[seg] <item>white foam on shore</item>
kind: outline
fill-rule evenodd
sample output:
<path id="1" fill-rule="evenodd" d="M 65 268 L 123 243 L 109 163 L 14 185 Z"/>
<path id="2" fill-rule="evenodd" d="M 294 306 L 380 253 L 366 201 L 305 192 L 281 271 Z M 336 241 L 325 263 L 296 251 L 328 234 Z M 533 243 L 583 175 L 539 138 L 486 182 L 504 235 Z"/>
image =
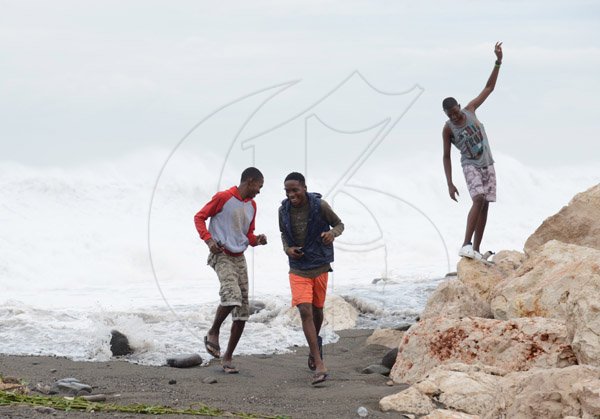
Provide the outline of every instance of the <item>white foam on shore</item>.
<path id="1" fill-rule="evenodd" d="M 204 352 L 200 341 L 211 322 L 218 295 L 218 281 L 206 262 L 207 250 L 194 229 L 193 215 L 217 190 L 237 183 L 237 176 L 227 177 L 219 187 L 217 176 L 207 178 L 207 173 L 218 173 L 220 168 L 210 156 L 180 156 L 176 165 L 169 165 L 155 191 L 148 242 L 149 204 L 157 174 L 167 151 L 153 150 L 94 167 L 65 169 L 28 167 L 0 162 L 0 353 L 58 355 L 78 359 L 101 361 L 110 358 L 108 343 L 111 328 L 127 333 L 139 351 L 130 361 L 160 365 L 171 352 Z M 464 195 L 457 204 L 448 199 L 441 164 L 423 167 L 421 159 L 412 156 L 393 167 L 373 167 L 354 180 L 342 193 L 327 198 L 346 224 L 345 234 L 336 242 L 335 271 L 330 280 L 331 291 L 343 296 L 361 311 L 359 327 L 387 326 L 412 321 L 422 308 L 437 279 L 454 269 L 470 202 Z M 491 208 L 485 244 L 490 249 L 521 249 L 526 239 L 545 218 L 567 203 L 574 194 L 600 182 L 596 168 L 581 167 L 546 170 L 529 168 L 508 156 L 496 154 L 500 201 Z M 267 180 L 258 200 L 257 233 L 266 233 L 270 244 L 247 252 L 251 279 L 251 296 L 266 302 L 268 310 L 251 321 L 240 345 L 241 354 L 280 351 L 305 341 L 303 335 L 279 315 L 290 304 L 286 259 L 281 250 L 276 210 L 283 196 L 280 182 L 287 173 L 265 170 Z M 309 190 L 327 191 L 327 176 L 309 181 Z M 455 173 L 457 187 L 466 195 L 463 180 Z M 150 268 L 149 242 L 155 271 Z M 336 339 L 332 331 L 326 339 Z"/>
<path id="2" fill-rule="evenodd" d="M 39 309 L 14 301 L 6 301 L 0 308 L 0 320 L 3 326 L 0 332 L 0 353 L 16 355 L 37 355 L 62 356 L 81 361 L 108 361 L 112 356 L 110 348 L 111 330 L 117 330 L 126 335 L 135 353 L 122 358 L 130 362 L 151 365 L 164 365 L 169 356 L 186 353 L 200 353 L 204 360 L 210 359 L 202 344 L 203 338 L 212 321 L 217 302 L 194 305 L 182 305 L 146 307 L 142 310 L 120 311 L 106 311 L 97 306 L 85 311 L 77 310 Z M 265 303 L 265 308 L 250 317 L 236 354 L 283 353 L 295 346 L 305 346 L 304 334 L 290 314 L 290 303 L 288 298 L 265 295 L 259 300 Z M 360 309 L 361 301 L 369 301 L 373 310 L 360 314 L 368 316 L 363 320 L 359 319 L 357 327 L 372 327 L 376 323 L 369 317 L 377 313 L 390 323 L 401 324 L 403 320 L 412 321 L 418 307 L 408 307 L 403 311 L 396 305 L 400 302 L 389 292 L 395 285 L 389 285 L 386 294 L 376 287 L 361 290 L 349 289 L 344 291 L 353 295 L 352 303 Z M 320 331 L 325 343 L 335 342 L 338 337 L 330 327 L 326 326 Z M 222 327 L 221 345 L 226 345 L 231 323 L 228 319 Z M 338 309 L 334 304 L 333 313 Z"/>

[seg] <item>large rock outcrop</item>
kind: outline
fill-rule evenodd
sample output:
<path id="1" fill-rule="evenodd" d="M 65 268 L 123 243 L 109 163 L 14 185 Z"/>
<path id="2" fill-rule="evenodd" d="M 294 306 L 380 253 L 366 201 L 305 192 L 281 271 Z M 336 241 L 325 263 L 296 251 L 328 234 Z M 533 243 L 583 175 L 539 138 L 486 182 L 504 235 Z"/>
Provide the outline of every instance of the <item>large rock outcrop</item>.
<path id="1" fill-rule="evenodd" d="M 503 273 L 498 267 L 485 265 L 484 263 L 465 258 L 461 258 L 457 265 L 457 278 L 470 289 L 477 294 L 484 300 L 488 300 L 489 294 L 494 287 L 504 279 Z"/>
<path id="2" fill-rule="evenodd" d="M 504 279 L 508 278 L 513 276 L 516 271 L 522 266 L 527 258 L 527 255 L 521 252 L 516 251 L 512 250 L 501 250 L 493 257 L 493 261 L 496 267 Z"/>
<path id="3" fill-rule="evenodd" d="M 398 348 L 398 354 L 390 375 L 394 381 L 411 384 L 409 389 L 387 398 L 387 408 L 412 415 L 446 418 L 466 416 L 486 418 L 600 418 L 600 244 L 600 184 L 578 195 L 557 214 L 547 219 L 527 241 L 524 253 L 503 250 L 494 257 L 494 266 L 462 258 L 457 265 L 457 280 L 442 283 L 431 296 L 419 322 L 408 330 Z M 495 319 L 482 318 L 488 315 L 486 303 Z"/>
<path id="4" fill-rule="evenodd" d="M 600 183 L 584 192 L 577 194 L 568 205 L 564 207 L 556 214 L 546 219 L 542 224 L 527 240 L 524 247 L 527 254 L 532 254 L 541 246 L 551 240 L 558 240 L 565 243 L 588 247 L 600 250 Z"/>
<path id="5" fill-rule="evenodd" d="M 494 265 L 489 265 L 467 258 L 461 258 L 457 265 L 457 278 L 480 296 L 483 300 L 488 300 L 491 292 L 497 285 L 513 275 L 517 269 L 522 266 L 527 256 L 523 253 L 515 251 L 508 251 L 504 250 L 499 252 L 493 258 Z"/>
<path id="6" fill-rule="evenodd" d="M 413 387 L 410 387 L 403 391 L 392 395 L 387 396 L 380 400 L 379 406 L 384 412 L 391 411 L 404 412 L 412 414 L 422 415 L 430 413 L 435 409 L 435 404 L 424 394 Z"/>
<path id="7" fill-rule="evenodd" d="M 442 316 L 449 318 L 475 317 L 492 318 L 491 305 L 468 286 L 461 281 L 456 279 L 442 281 L 429 298 L 425 308 L 420 316 L 421 320 Z"/>
<path id="8" fill-rule="evenodd" d="M 581 418 L 597 418 L 600 414 L 600 369 L 594 367 L 578 365 L 560 369 L 537 369 L 524 372 L 507 374 L 500 382 L 502 396 L 487 416 L 491 418 L 503 417 L 510 418 L 563 418 L 569 416 L 573 416 Z"/>
<path id="9" fill-rule="evenodd" d="M 600 251 L 594 249 L 568 244 L 553 240 L 546 243 L 518 269 L 513 277 L 497 285 L 492 294 L 491 308 L 495 318 L 500 319 L 506 319 L 522 317 L 546 317 L 566 320 L 568 300 L 598 291 L 594 284 L 600 281 Z"/>
<path id="10" fill-rule="evenodd" d="M 471 414 L 481 415 L 493 409 L 498 395 L 498 388 L 504 371 L 491 368 L 482 368 L 478 366 L 457 363 L 432 370 L 423 381 L 414 386 L 416 390 L 426 395 L 445 407 L 455 410 L 459 410 Z"/>
<path id="11" fill-rule="evenodd" d="M 388 396 L 380 401 L 380 407 L 386 399 L 395 401 L 392 410 L 414 414 L 412 410 L 418 400 L 418 406 L 422 408 L 430 405 L 428 414 L 434 411 L 433 406 L 443 406 L 448 409 L 457 410 L 473 415 L 481 415 L 494 409 L 496 400 L 499 396 L 501 377 L 507 372 L 488 367 L 458 363 L 443 364 L 433 369 L 424 377 L 412 386 L 400 393 Z"/>
<path id="12" fill-rule="evenodd" d="M 588 364 L 600 367 L 600 303 L 599 299 L 600 293 L 600 271 L 597 264 L 595 272 L 591 273 L 588 277 L 580 281 L 576 289 L 569 294 L 566 307 L 567 319 L 566 323 L 569 338 L 574 351 L 580 364 Z"/>
<path id="13" fill-rule="evenodd" d="M 491 319 L 473 318 L 452 319 L 441 317 L 420 321 L 408 330 L 399 346 L 397 360 L 389 376 L 396 382 L 412 384 L 422 379 L 427 373 L 438 365 L 450 363 L 480 364 L 500 368 L 507 371 L 521 371 L 536 367 L 542 368 L 564 367 L 576 364 L 576 359 L 568 342 L 567 329 L 563 322 L 554 319 L 536 318 L 526 318 L 502 321 Z"/>
<path id="14" fill-rule="evenodd" d="M 534 369 L 527 371 L 509 373 L 500 369 L 455 363 L 438 366 L 430 371 L 428 375 L 408 389 L 382 399 L 380 405 L 384 402 L 387 409 L 410 414 L 432 414 L 442 405 L 450 415 L 455 411 L 488 419 L 505 418 L 536 418 L 561 419 L 570 416 L 580 418 L 597 418 L 600 414 L 600 369 L 596 367 L 576 365 L 564 368 Z"/>

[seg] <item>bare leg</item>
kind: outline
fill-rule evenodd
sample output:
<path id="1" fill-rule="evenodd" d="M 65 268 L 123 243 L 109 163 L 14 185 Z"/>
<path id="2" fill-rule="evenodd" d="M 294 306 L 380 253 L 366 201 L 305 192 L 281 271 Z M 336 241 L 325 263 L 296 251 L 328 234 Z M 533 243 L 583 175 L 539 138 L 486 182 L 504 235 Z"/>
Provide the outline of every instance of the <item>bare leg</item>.
<path id="1" fill-rule="evenodd" d="M 312 306 L 313 317 L 313 321 L 315 326 L 316 335 L 318 336 L 320 332 L 323 321 L 324 316 L 323 313 L 323 308 L 318 308 L 314 306 Z"/>
<path id="2" fill-rule="evenodd" d="M 488 209 L 489 207 L 489 202 L 486 201 L 483 205 L 480 212 L 477 220 L 477 224 L 475 230 L 473 245 L 473 249 L 478 252 L 480 252 L 480 246 L 483 236 L 487 220 Z"/>
<path id="3" fill-rule="evenodd" d="M 231 363 L 232 359 L 233 353 L 240 339 L 244 329 L 246 321 L 240 320 L 234 320 L 232 324 L 230 337 L 228 344 L 227 349 L 223 357 L 223 364 L 227 365 Z"/>
<path id="4" fill-rule="evenodd" d="M 219 337 L 221 325 L 233 309 L 236 306 L 225 306 L 219 305 L 216 312 L 212 327 L 208 330 L 207 337 L 208 341 L 216 345 L 219 345 Z"/>
<path id="5" fill-rule="evenodd" d="M 464 241 L 463 246 L 470 244 L 478 222 L 478 219 L 482 210 L 483 205 L 485 204 L 485 200 L 483 195 L 478 195 L 473 198 L 473 203 L 468 215 Z"/>
<path id="6" fill-rule="evenodd" d="M 309 303 L 304 303 L 297 305 L 301 316 L 303 330 L 308 344 L 310 352 L 314 359 L 317 372 L 323 372 L 327 371 L 319 352 L 317 338 L 317 334 L 315 326 L 315 320 L 313 317 L 313 306 Z"/>

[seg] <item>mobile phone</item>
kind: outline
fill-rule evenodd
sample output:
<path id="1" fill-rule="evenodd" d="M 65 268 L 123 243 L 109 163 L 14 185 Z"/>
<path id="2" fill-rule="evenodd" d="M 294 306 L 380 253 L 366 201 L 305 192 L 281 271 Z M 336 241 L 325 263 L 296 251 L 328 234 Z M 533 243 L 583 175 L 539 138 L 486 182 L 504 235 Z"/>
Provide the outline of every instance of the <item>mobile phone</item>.
<path id="1" fill-rule="evenodd" d="M 297 254 L 302 254 L 303 252 L 303 248 L 301 247 L 299 248 L 294 249 L 294 252 Z"/>

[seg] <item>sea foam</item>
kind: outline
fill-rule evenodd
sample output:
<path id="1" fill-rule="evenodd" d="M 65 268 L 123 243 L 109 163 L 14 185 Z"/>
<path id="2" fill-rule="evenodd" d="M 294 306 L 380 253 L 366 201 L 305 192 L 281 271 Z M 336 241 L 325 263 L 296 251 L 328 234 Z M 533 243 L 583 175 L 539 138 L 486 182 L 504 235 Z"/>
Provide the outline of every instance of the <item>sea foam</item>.
<path id="1" fill-rule="evenodd" d="M 110 330 L 117 329 L 128 335 L 137 350 L 131 361 L 160 365 L 173 352 L 203 351 L 201 341 L 212 320 L 218 297 L 218 280 L 206 263 L 207 249 L 194 228 L 193 216 L 217 190 L 237 184 L 239 168 L 223 168 L 214 156 L 193 154 L 179 156 L 164 166 L 167 150 L 147 150 L 110 162 L 71 168 L 35 168 L 7 162 L 0 163 L 0 286 L 0 353 L 57 355 L 97 361 L 109 359 Z M 461 194 L 458 204 L 449 199 L 441 165 L 424 166 L 415 162 L 426 160 L 412 156 L 391 168 L 384 165 L 371 167 L 337 189 L 330 188 L 335 172 L 309 178 L 309 190 L 323 192 L 347 227 L 336 243 L 336 259 L 328 291 L 342 296 L 361 312 L 358 327 L 391 326 L 414 321 L 439 279 L 455 268 L 470 202 L 458 167 L 454 177 Z M 484 242 L 485 250 L 521 249 L 525 240 L 545 218 L 559 210 L 575 194 L 597 183 L 600 179 L 595 168 L 529 168 L 510 156 L 495 153 L 498 182 L 498 202 L 492 205 Z M 293 328 L 281 314 L 290 306 L 286 258 L 282 251 L 276 211 L 283 197 L 282 180 L 287 171 L 265 168 L 265 186 L 258 198 L 257 233 L 266 233 L 270 243 L 247 251 L 251 297 L 266 302 L 268 308 L 251 320 L 240 344 L 240 354 L 279 351 L 305 342 L 301 331 Z M 335 339 L 334 331 L 325 331 L 328 341 Z"/>

